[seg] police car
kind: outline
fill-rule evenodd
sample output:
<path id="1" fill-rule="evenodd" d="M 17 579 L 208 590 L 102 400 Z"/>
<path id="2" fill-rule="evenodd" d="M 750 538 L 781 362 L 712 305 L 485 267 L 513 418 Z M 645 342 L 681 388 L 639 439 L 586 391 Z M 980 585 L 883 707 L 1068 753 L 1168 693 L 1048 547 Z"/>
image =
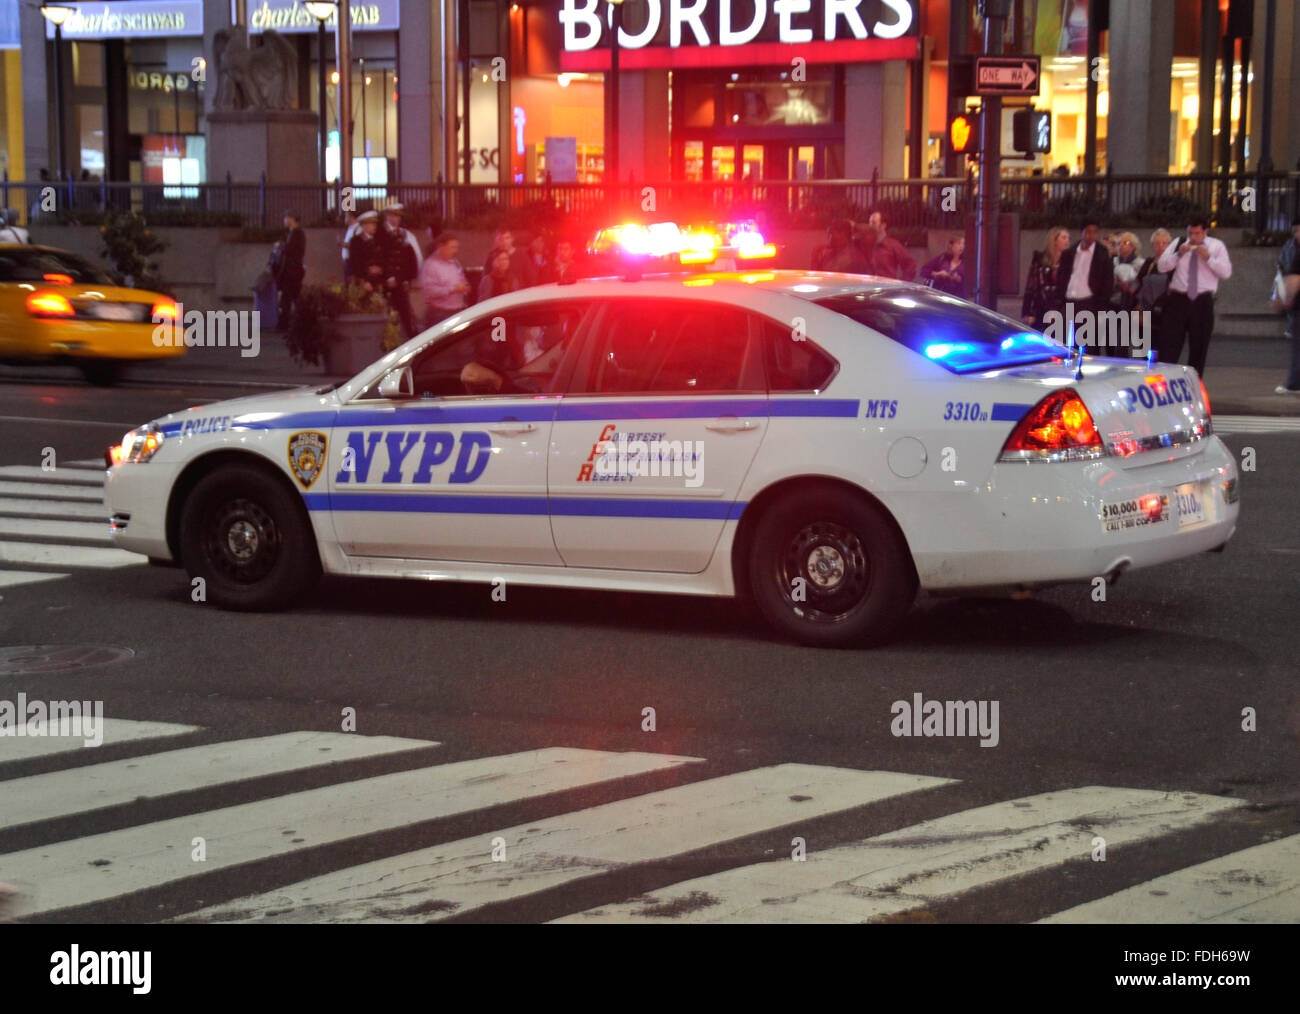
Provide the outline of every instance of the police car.
<path id="1" fill-rule="evenodd" d="M 404 344 L 343 384 L 215 403 L 160 418 L 129 433 L 113 453 L 105 490 L 116 545 L 155 558 L 178 560 L 220 606 L 241 610 L 284 608 L 326 573 L 752 598 L 772 627 L 807 644 L 879 643 L 896 630 L 918 592 L 985 593 L 1104 578 L 1223 547 L 1233 534 L 1239 510 L 1235 461 L 1212 431 L 1209 397 L 1192 368 L 1081 356 L 1006 317 L 932 289 L 861 276 L 769 270 L 761 273 L 608 278 L 526 289 L 477 304 Z"/>

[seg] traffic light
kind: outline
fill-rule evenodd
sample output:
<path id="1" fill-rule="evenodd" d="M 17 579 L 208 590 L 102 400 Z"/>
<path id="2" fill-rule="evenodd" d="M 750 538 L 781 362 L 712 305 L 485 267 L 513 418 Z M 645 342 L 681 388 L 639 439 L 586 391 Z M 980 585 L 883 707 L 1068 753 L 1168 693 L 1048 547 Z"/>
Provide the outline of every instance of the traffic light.
<path id="1" fill-rule="evenodd" d="M 1013 145 L 1016 151 L 1027 154 L 1044 153 L 1051 151 L 1051 115 L 1049 111 L 1031 108 L 1017 110 L 1012 116 L 1013 136 Z"/>
<path id="2" fill-rule="evenodd" d="M 973 114 L 964 113 L 956 116 L 951 120 L 948 133 L 949 140 L 952 152 L 958 154 L 972 154 L 977 152 L 979 148 L 978 139 L 978 124 Z"/>

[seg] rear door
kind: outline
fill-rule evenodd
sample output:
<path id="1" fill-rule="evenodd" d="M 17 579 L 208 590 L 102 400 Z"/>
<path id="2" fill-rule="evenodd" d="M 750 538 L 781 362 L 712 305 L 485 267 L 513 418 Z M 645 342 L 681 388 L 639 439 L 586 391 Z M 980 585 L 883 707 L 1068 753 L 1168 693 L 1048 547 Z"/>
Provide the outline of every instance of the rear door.
<path id="1" fill-rule="evenodd" d="M 560 405 L 552 431 L 548 481 L 552 533 L 564 564 L 575 567 L 693 573 L 706 569 L 726 522 L 739 516 L 738 492 L 766 431 L 768 416 L 761 343 L 747 313 L 734 307 L 700 300 L 654 300 L 632 298 L 603 300 L 571 384 Z"/>

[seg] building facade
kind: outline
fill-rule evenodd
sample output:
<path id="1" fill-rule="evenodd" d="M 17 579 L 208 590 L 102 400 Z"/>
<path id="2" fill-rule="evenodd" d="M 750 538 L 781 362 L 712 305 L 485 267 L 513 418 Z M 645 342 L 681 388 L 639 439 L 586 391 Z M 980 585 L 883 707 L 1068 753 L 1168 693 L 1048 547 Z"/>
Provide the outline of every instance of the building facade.
<path id="1" fill-rule="evenodd" d="M 360 0 L 352 4 L 352 175 L 356 182 L 430 182 L 443 176 L 450 144 L 458 182 L 601 182 L 616 172 L 620 180 L 773 180 L 898 178 L 940 174 L 945 166 L 945 130 L 957 99 L 948 93 L 953 59 L 981 49 L 984 23 L 970 0 L 472 0 Z M 1052 152 L 1003 166 L 1006 173 L 1085 169 L 1089 76 L 1095 77 L 1095 169 L 1134 173 L 1255 167 L 1263 134 L 1265 56 L 1272 47 L 1271 163 L 1277 168 L 1296 168 L 1300 150 L 1300 5 L 1277 1 L 1271 33 L 1263 0 L 1011 0 L 1004 49 L 1041 55 L 1043 72 L 1035 106 L 1052 111 Z M 35 4 L 0 0 L 0 167 L 13 179 L 64 176 L 181 184 L 207 181 L 207 118 L 215 98 L 217 50 L 235 15 L 232 0 L 111 0 L 66 4 L 74 13 L 62 24 L 61 74 L 55 80 L 54 29 Z M 300 0 L 245 0 L 250 36 L 275 28 L 297 55 L 295 104 L 318 112 L 319 37 L 317 23 Z M 326 177 L 340 165 L 337 62 L 332 21 L 326 32 Z M 1004 151 L 1010 153 L 1011 115 L 1025 100 L 1004 102 Z M 1098 26 L 1095 61 L 1088 62 L 1089 30 Z"/>

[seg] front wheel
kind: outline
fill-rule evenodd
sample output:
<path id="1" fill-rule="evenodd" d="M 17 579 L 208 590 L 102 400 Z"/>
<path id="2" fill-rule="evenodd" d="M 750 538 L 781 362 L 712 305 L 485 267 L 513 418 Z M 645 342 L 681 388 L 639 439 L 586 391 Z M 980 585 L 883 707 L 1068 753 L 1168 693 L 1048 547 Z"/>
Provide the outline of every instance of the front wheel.
<path id="1" fill-rule="evenodd" d="M 753 533 L 749 561 L 749 575 L 754 599 L 763 616 L 784 634 L 808 645 L 826 647 L 879 644 L 893 637 L 916 597 L 916 577 L 906 545 L 880 509 L 849 493 L 833 490 L 790 494 L 768 507 Z"/>
<path id="2" fill-rule="evenodd" d="M 203 577 L 207 599 L 224 608 L 245 611 L 282 609 L 312 586 L 321 574 L 312 526 L 292 491 L 262 470 L 243 465 L 226 465 L 202 478 L 188 496 L 181 513 L 179 538 L 181 560 L 191 578 Z"/>

